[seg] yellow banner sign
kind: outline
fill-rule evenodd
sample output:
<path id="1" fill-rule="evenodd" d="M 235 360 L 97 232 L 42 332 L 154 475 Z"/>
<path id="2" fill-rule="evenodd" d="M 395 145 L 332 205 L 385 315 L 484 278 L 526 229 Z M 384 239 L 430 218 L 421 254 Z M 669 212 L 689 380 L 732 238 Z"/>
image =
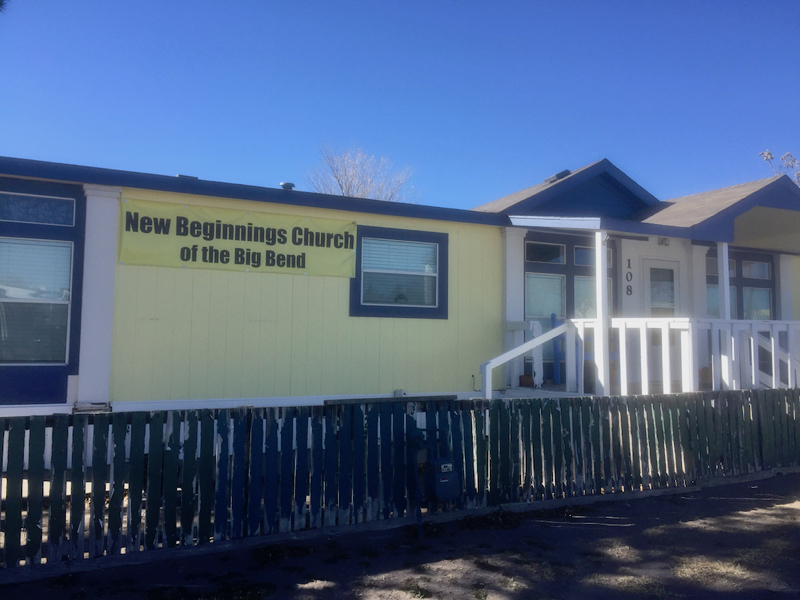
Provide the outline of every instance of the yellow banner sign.
<path id="1" fill-rule="evenodd" d="M 356 224 L 352 222 L 187 205 L 189 206 L 123 199 L 121 203 L 120 238 L 120 264 L 300 274 L 319 276 L 354 277 L 355 266 Z"/>

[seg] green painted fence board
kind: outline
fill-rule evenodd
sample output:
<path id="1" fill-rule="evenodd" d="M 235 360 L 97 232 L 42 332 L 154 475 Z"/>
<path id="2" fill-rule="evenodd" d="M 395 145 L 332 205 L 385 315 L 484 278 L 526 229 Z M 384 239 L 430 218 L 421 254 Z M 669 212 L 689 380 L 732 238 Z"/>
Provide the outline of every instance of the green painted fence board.
<path id="1" fill-rule="evenodd" d="M 310 528 L 318 528 L 322 526 L 324 467 L 323 424 L 323 407 L 318 406 L 311 409 L 311 477 L 310 500 Z"/>
<path id="2" fill-rule="evenodd" d="M 378 519 L 380 512 L 380 465 L 379 424 L 380 407 L 376 404 L 369 404 L 366 409 L 367 415 L 367 509 L 368 516 L 367 520 L 372 521 Z"/>
<path id="3" fill-rule="evenodd" d="M 523 462 L 522 501 L 526 502 L 531 500 L 533 496 L 533 449 L 531 441 L 531 411 L 530 400 L 521 400 L 521 440 L 523 456 L 522 457 Z"/>
<path id="4" fill-rule="evenodd" d="M 42 417 L 31 417 L 29 424 L 28 487 L 27 514 L 25 521 L 25 527 L 27 536 L 26 545 L 26 563 L 30 565 L 40 564 L 42 555 L 43 511 L 44 489 L 43 491 L 45 458 L 46 418 Z M 0 426 L 0 436 L 3 430 Z M 103 461 L 105 465 L 105 456 Z"/>
<path id="5" fill-rule="evenodd" d="M 620 430 L 622 440 L 622 466 L 623 476 L 622 485 L 625 491 L 631 491 L 634 478 L 632 464 L 632 453 L 630 431 L 630 419 L 628 406 L 626 398 L 622 397 L 619 402 L 619 408 Z"/>
<path id="6" fill-rule="evenodd" d="M 353 517 L 353 523 L 361 523 L 366 521 L 366 449 L 365 420 L 364 406 L 356 403 L 353 407 Z"/>
<path id="7" fill-rule="evenodd" d="M 353 468 L 353 405 L 339 406 L 339 455 L 338 522 L 341 526 L 351 523 L 352 514 Z"/>
<path id="8" fill-rule="evenodd" d="M 296 438 L 296 454 L 293 531 L 303 530 L 307 528 L 306 505 L 309 492 L 309 478 L 310 474 L 309 467 L 309 424 L 310 412 L 309 407 L 299 407 L 297 411 L 295 440 Z"/>
<path id="9" fill-rule="evenodd" d="M 90 510 L 90 529 L 89 554 L 91 558 L 104 556 L 105 522 L 106 485 L 108 478 L 108 464 L 107 460 L 108 448 L 109 415 L 99 414 L 94 416 L 93 421 L 92 474 L 92 488 Z M 33 428 L 31 428 L 31 437 L 33 437 Z"/>
<path id="10" fill-rule="evenodd" d="M 520 426 L 521 416 L 519 412 L 519 403 L 513 402 L 509 404 L 510 452 L 510 472 L 506 496 L 508 501 L 520 502 L 521 477 L 521 465 Z"/>
<path id="11" fill-rule="evenodd" d="M 283 407 L 281 411 L 282 420 L 280 432 L 280 466 L 279 485 L 280 489 L 279 498 L 279 532 L 284 533 L 291 531 L 292 527 L 294 478 L 295 454 L 293 446 L 296 409 L 292 407 Z"/>
<path id="12" fill-rule="evenodd" d="M 325 510 L 323 522 L 325 526 L 331 526 L 336 524 L 338 508 L 338 477 L 339 455 L 337 435 L 338 406 L 327 406 L 324 413 L 325 433 L 325 472 L 324 476 L 325 486 Z"/>
<path id="13" fill-rule="evenodd" d="M 598 402 L 600 414 L 601 437 L 603 465 L 603 484 L 605 493 L 611 493 L 613 490 L 613 472 L 612 468 L 613 460 L 613 453 L 611 435 L 611 409 L 609 399 L 605 399 Z"/>
<path id="14" fill-rule="evenodd" d="M 200 451 L 197 471 L 199 492 L 198 505 L 198 544 L 204 544 L 210 541 L 213 535 L 212 522 L 211 518 L 214 510 L 215 494 L 215 484 L 214 451 L 216 434 L 215 433 L 215 413 L 210 410 L 202 410 L 199 415 L 200 423 Z"/>
<path id="15" fill-rule="evenodd" d="M 83 415 L 74 415 L 73 419 L 72 454 L 72 467 L 70 481 L 71 487 L 69 557 L 73 560 L 83 560 L 85 551 L 85 524 L 84 520 L 85 506 L 85 488 L 86 478 L 84 457 L 85 453 L 87 416 Z"/>
<path id="16" fill-rule="evenodd" d="M 512 455 L 511 440 L 511 403 L 507 406 L 501 405 L 499 409 L 499 463 L 500 467 L 499 478 L 499 485 L 498 489 L 500 502 L 506 503 L 511 501 L 512 493 L 512 463 L 511 459 Z"/>
<path id="17" fill-rule="evenodd" d="M 488 467 L 489 471 L 489 487 L 488 502 L 490 506 L 495 506 L 500 503 L 501 495 L 501 474 L 500 451 L 500 416 L 502 401 L 497 400 L 492 402 L 489 413 L 489 463 Z"/>
<path id="18" fill-rule="evenodd" d="M 656 407 L 652 396 L 648 396 L 643 398 L 646 418 L 649 456 L 650 482 L 651 489 L 655 489 L 661 487 L 661 475 L 658 457 L 659 448 L 657 440 L 657 424 L 655 415 Z"/>
<path id="19" fill-rule="evenodd" d="M 26 417 L 15 417 L 7 420 L 8 428 L 5 516 L 5 543 L 4 562 L 6 567 L 17 567 L 22 558 L 21 533 L 22 529 L 24 454 L 24 444 L 26 428 Z M 0 434 L 4 431 L 0 427 Z"/>
<path id="20" fill-rule="evenodd" d="M 680 451 L 683 463 L 683 480 L 682 485 L 691 486 L 694 479 L 694 453 L 692 445 L 693 438 L 690 435 L 690 424 L 691 420 L 690 401 L 685 394 L 676 400 L 678 409 L 678 413 L 680 432 Z"/>
<path id="21" fill-rule="evenodd" d="M 125 493 L 126 471 L 126 453 L 125 449 L 128 430 L 127 422 L 129 414 L 123 413 L 113 413 L 112 418 L 112 444 L 113 456 L 111 465 L 108 516 L 107 547 L 108 554 L 119 554 L 123 544 L 122 533 L 122 525 L 123 517 L 122 512 Z"/>
<path id="22" fill-rule="evenodd" d="M 416 513 L 419 501 L 417 457 L 417 444 L 411 442 L 414 440 L 418 440 L 422 434 L 418 429 L 415 418 L 408 413 L 405 418 L 406 423 L 405 427 L 407 438 L 410 442 L 406 444 L 406 487 L 408 491 L 409 510 L 409 514 Z"/>
<path id="23" fill-rule="evenodd" d="M 534 398 L 531 402 L 531 426 L 533 459 L 533 489 L 534 499 L 538 500 L 543 498 L 545 492 L 544 487 L 542 425 L 542 401 Z"/>
<path id="24" fill-rule="evenodd" d="M 216 469 L 216 478 L 215 482 L 213 535 L 214 541 L 221 541 L 228 538 L 228 533 L 230 510 L 230 485 L 231 465 L 230 446 L 231 424 L 231 411 L 224 409 L 217 412 L 215 443 Z"/>
<path id="25" fill-rule="evenodd" d="M 609 399 L 611 420 L 610 424 L 611 442 L 613 463 L 612 472 L 612 478 L 613 488 L 615 492 L 622 491 L 624 486 L 625 472 L 622 450 L 622 432 L 620 412 L 620 399 L 617 395 Z"/>
<path id="26" fill-rule="evenodd" d="M 652 474 L 652 466 L 650 461 L 649 434 L 646 396 L 638 396 L 635 398 L 636 406 L 641 466 L 642 488 L 644 490 L 653 489 L 654 486 Z"/>
<path id="27" fill-rule="evenodd" d="M 663 449 L 664 447 L 665 483 L 668 487 L 675 487 L 676 483 L 675 472 L 676 472 L 674 443 L 675 433 L 673 430 L 673 426 L 670 403 L 670 396 L 666 395 L 661 395 L 658 400 L 661 410 L 662 420 L 663 424 L 664 440 Z"/>
<path id="28" fill-rule="evenodd" d="M 477 504 L 477 491 L 475 473 L 476 464 L 475 449 L 474 424 L 474 418 L 475 404 L 471 402 L 462 404 L 461 416 L 464 438 L 464 468 L 465 474 L 464 487 L 466 494 L 467 508 L 475 508 Z"/>
<path id="29" fill-rule="evenodd" d="M 181 476 L 180 521 L 180 538 L 183 545 L 193 545 L 195 534 L 195 520 L 198 482 L 197 473 L 198 427 L 198 413 L 194 410 L 185 412 L 182 446 L 183 444 L 183 460 Z"/>
<path id="30" fill-rule="evenodd" d="M 160 411 L 150 414 L 149 441 L 147 464 L 147 482 L 145 518 L 145 548 L 151 550 L 157 548 L 160 529 L 160 513 L 162 506 L 163 456 L 164 448 L 164 420 L 165 413 Z"/>
<path id="31" fill-rule="evenodd" d="M 392 433 L 394 446 L 393 457 L 393 506 L 396 517 L 402 517 L 406 509 L 405 462 L 405 403 L 398 402 L 392 403 L 393 413 L 393 429 Z"/>
<path id="32" fill-rule="evenodd" d="M 627 406 L 630 424 L 630 435 L 632 480 L 631 484 L 633 489 L 638 490 L 642 490 L 642 469 L 640 448 L 641 449 L 639 426 L 639 414 L 637 398 L 632 396 L 627 399 Z"/>
<path id="33" fill-rule="evenodd" d="M 175 411 L 169 411 L 166 415 L 164 438 L 166 442 L 164 449 L 163 464 L 163 512 L 164 542 L 165 547 L 172 548 L 179 544 L 178 519 L 178 510 L 179 502 L 178 489 L 179 485 L 178 480 L 182 413 Z"/>
<path id="34" fill-rule="evenodd" d="M 554 498 L 554 466 L 553 451 L 552 428 L 552 409 L 553 403 L 545 399 L 542 403 L 542 444 L 544 460 L 543 461 L 543 473 L 544 499 L 550 499 Z"/>
<path id="35" fill-rule="evenodd" d="M 265 447 L 264 466 L 265 474 L 264 497 L 264 528 L 267 533 L 271 534 L 278 532 L 278 496 L 279 492 L 278 481 L 279 441 L 278 428 L 279 408 L 266 408 L 265 413 Z"/>
<path id="36" fill-rule="evenodd" d="M 450 412 L 451 434 L 454 470 L 459 476 L 461 485 L 460 492 L 455 501 L 455 508 L 462 511 L 464 507 L 464 484 L 465 480 L 464 465 L 464 450 L 461 412 L 456 410 L 454 402 L 450 402 Z M 409 487 L 409 501 L 414 497 L 413 490 L 415 489 L 416 473 L 416 467 L 407 460 L 407 484 Z M 407 429 L 407 436 L 411 435 Z"/>
<path id="37" fill-rule="evenodd" d="M 241 539 L 245 534 L 245 516 L 246 506 L 248 458 L 247 454 L 248 442 L 247 434 L 248 430 L 248 411 L 239 407 L 233 413 L 233 453 L 231 461 L 231 528 L 230 539 Z"/>
<path id="38" fill-rule="evenodd" d="M 591 400 L 591 421 L 590 425 L 591 431 L 591 441 L 593 461 L 593 475 L 594 493 L 598 495 L 602 493 L 603 487 L 603 460 L 601 444 L 601 420 L 600 401 L 596 398 Z"/>
<path id="39" fill-rule="evenodd" d="M 553 466 L 554 478 L 554 496 L 557 498 L 563 498 L 565 494 L 564 477 L 564 441 L 561 414 L 561 406 L 558 400 L 552 400 L 548 402 L 551 406 L 552 422 Z"/>
<path id="40" fill-rule="evenodd" d="M 488 466 L 487 461 L 486 424 L 486 402 L 476 402 L 474 414 L 475 422 L 475 436 L 477 483 L 477 506 L 482 507 L 487 505 L 487 470 Z"/>
<path id="41" fill-rule="evenodd" d="M 681 487 L 685 485 L 685 479 L 681 441 L 681 426 L 677 395 L 674 394 L 669 396 L 669 407 L 671 431 L 671 442 L 670 446 L 673 456 L 673 485 Z"/>
<path id="42" fill-rule="evenodd" d="M 593 462 L 591 428 L 592 419 L 591 410 L 592 412 L 591 400 L 587 398 L 576 398 L 576 402 L 580 405 L 580 427 L 579 429 L 582 443 L 583 483 L 583 495 L 589 495 L 593 493 L 594 478 L 593 477 Z"/>
<path id="43" fill-rule="evenodd" d="M 247 504 L 247 535 L 251 537 L 263 534 L 262 524 L 264 488 L 264 408 L 254 408 L 251 412 L 249 439 L 248 489 Z"/>
<path id="44" fill-rule="evenodd" d="M 66 547 L 66 471 L 68 447 L 68 435 L 71 416 L 63 414 L 53 415 L 51 462 L 52 478 L 51 482 L 49 508 L 48 514 L 49 518 L 47 558 L 48 563 L 60 562 L 65 555 Z M 2 425 L 0 425 L 0 432 L 2 432 Z"/>
<path id="45" fill-rule="evenodd" d="M 390 518 L 392 505 L 392 446 L 391 442 L 392 428 L 392 407 L 390 403 L 385 403 L 380 405 L 380 445 L 381 467 L 381 511 L 384 519 Z M 430 424 L 431 419 L 430 402 L 426 411 L 426 418 Z M 432 435 L 429 428 L 428 435 Z M 432 448 L 436 444 L 431 444 Z"/>

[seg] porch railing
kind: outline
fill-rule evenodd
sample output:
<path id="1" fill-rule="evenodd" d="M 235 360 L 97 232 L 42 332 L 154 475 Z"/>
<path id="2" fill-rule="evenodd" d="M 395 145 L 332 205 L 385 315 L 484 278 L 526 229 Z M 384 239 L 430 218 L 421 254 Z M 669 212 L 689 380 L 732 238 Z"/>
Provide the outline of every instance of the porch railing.
<path id="1" fill-rule="evenodd" d="M 722 390 L 797 387 L 800 370 L 800 322 L 674 318 L 611 318 L 608 327 L 609 351 L 609 380 L 603 392 L 622 395 Z M 556 330 L 539 335 L 482 365 L 485 398 L 489 398 L 491 380 L 486 370 L 488 364 L 494 368 L 512 361 L 560 335 L 564 335 L 565 391 L 579 393 L 596 393 L 599 389 L 593 343 L 598 323 L 597 319 L 571 319 Z M 511 375 L 512 385 L 515 381 L 516 369 Z"/>

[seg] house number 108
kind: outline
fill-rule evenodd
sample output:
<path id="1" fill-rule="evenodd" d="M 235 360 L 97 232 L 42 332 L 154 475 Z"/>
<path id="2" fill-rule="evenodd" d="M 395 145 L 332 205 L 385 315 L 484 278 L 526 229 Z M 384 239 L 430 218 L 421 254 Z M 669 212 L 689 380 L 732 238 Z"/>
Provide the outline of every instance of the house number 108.
<path id="1" fill-rule="evenodd" d="M 628 270 L 625 275 L 626 282 L 632 282 L 633 276 L 631 269 L 631 261 L 628 257 L 626 267 Z M 626 285 L 626 295 L 632 295 L 633 291 L 632 290 L 632 285 Z"/>

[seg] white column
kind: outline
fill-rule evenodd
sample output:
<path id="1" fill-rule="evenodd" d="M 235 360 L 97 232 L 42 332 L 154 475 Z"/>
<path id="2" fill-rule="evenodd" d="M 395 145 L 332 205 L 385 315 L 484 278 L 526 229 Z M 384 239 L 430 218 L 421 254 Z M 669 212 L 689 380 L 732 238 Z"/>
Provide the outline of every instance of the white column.
<path id="1" fill-rule="evenodd" d="M 609 361 L 608 324 L 609 315 L 608 310 L 607 257 L 607 231 L 595 231 L 596 297 L 597 317 L 594 334 L 594 351 L 596 367 L 596 395 L 604 395 L 610 393 L 609 378 L 610 378 Z"/>
<path id="2" fill-rule="evenodd" d="M 525 317 L 524 308 L 524 241 L 527 229 L 519 228 L 503 228 L 503 245 L 505 270 L 503 335 L 505 352 L 524 343 L 524 331 L 508 331 L 506 327 L 510 321 L 523 321 Z M 503 382 L 506 387 L 518 387 L 519 375 L 523 374 L 524 358 L 517 358 L 505 365 L 503 369 Z"/>
<path id="3" fill-rule="evenodd" d="M 86 184 L 84 189 L 87 199 L 80 344 L 77 403 L 109 402 L 110 396 L 111 361 L 115 274 L 117 257 L 118 215 L 121 188 Z"/>
<path id="4" fill-rule="evenodd" d="M 781 254 L 778 258 L 777 296 L 778 302 L 776 320 L 793 320 L 792 288 L 792 265 L 793 257 L 788 255 Z"/>
<path id="5" fill-rule="evenodd" d="M 719 309 L 720 319 L 725 320 L 729 320 L 735 316 L 730 314 L 730 278 L 729 259 L 728 244 L 724 242 L 717 242 L 718 277 L 719 301 Z"/>

